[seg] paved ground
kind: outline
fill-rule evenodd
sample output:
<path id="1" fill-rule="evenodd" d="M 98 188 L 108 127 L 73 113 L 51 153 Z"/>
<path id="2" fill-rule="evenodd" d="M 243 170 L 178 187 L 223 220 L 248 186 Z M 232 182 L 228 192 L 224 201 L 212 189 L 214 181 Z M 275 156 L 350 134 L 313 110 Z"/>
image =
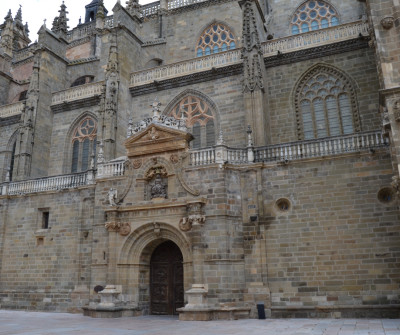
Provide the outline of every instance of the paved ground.
<path id="1" fill-rule="evenodd" d="M 52 334 L 61 335 L 81 334 L 86 335 L 172 335 L 222 335 L 226 334 L 233 335 L 343 335 L 400 335 L 400 319 L 385 319 L 381 320 L 373 319 L 282 319 L 256 320 L 219 321 L 205 322 L 183 322 L 173 317 L 162 317 L 150 316 L 131 318 L 109 319 L 95 319 L 76 314 L 9 311 L 0 311 L 0 335 L 17 335 L 21 334 L 36 335 L 48 335 Z"/>

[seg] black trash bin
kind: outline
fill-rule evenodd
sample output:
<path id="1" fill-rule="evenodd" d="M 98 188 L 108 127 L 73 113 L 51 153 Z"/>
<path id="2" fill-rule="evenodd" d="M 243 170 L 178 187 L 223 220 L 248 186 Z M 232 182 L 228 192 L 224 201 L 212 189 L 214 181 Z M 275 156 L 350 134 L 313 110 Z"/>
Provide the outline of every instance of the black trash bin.
<path id="1" fill-rule="evenodd" d="M 266 319 L 265 310 L 265 308 L 264 303 L 257 303 L 258 317 L 258 319 Z"/>

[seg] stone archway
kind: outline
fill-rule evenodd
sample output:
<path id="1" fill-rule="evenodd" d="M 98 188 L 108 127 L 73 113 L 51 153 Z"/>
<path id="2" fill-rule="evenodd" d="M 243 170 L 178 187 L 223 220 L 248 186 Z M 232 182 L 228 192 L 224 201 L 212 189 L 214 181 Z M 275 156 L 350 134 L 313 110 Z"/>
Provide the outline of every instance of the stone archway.
<path id="1" fill-rule="evenodd" d="M 143 225 L 133 231 L 124 244 L 121 250 L 117 267 L 117 282 L 122 285 L 125 297 L 138 305 L 142 310 L 144 315 L 152 312 L 150 304 L 151 300 L 151 259 L 153 254 L 159 246 L 167 242 L 172 243 L 177 246 L 182 256 L 183 280 L 183 290 L 184 292 L 190 289 L 193 282 L 193 269 L 191 248 L 188 239 L 176 228 L 169 224 L 156 222 Z"/>

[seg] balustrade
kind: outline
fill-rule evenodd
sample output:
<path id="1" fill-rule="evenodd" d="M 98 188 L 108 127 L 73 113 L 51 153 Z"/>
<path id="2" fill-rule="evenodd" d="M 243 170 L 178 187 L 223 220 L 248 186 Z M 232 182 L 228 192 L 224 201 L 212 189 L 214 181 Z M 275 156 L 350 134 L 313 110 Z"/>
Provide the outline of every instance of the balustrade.
<path id="1" fill-rule="evenodd" d="M 138 86 L 150 83 L 156 80 L 163 80 L 180 76 L 189 75 L 191 74 L 209 70 L 220 67 L 236 64 L 241 62 L 241 51 L 237 49 L 211 55 L 171 64 L 147 70 L 136 72 L 131 75 L 131 86 Z"/>
<path id="2" fill-rule="evenodd" d="M 215 148 L 206 148 L 208 149 L 194 150 L 190 151 L 190 155 L 189 164 L 192 166 L 196 166 L 212 164 L 216 162 Z"/>
<path id="3" fill-rule="evenodd" d="M 53 93 L 52 100 L 52 105 L 56 105 L 65 102 L 69 102 L 91 97 L 98 95 L 102 93 L 103 82 L 96 82 L 70 88 L 69 89 Z"/>
<path id="4" fill-rule="evenodd" d="M 331 156 L 353 152 L 372 150 L 385 146 L 388 144 L 381 132 L 368 132 L 366 133 L 358 133 L 350 135 L 311 140 L 294 142 L 285 144 L 273 145 L 255 149 L 255 162 L 281 161 L 287 161 L 319 157 Z"/>
<path id="5" fill-rule="evenodd" d="M 262 46 L 264 57 L 268 57 L 276 55 L 278 51 L 282 53 L 287 52 L 292 52 L 298 50 L 304 50 L 304 49 L 338 42 L 356 38 L 360 36 L 360 34 L 364 36 L 369 34 L 368 31 L 368 23 L 360 21 L 354 22 L 324 29 L 303 33 L 265 42 Z"/>
<path id="6" fill-rule="evenodd" d="M 42 178 L 38 179 L 15 182 L 10 182 L 8 186 L 7 195 L 15 195 L 33 193 L 40 192 L 73 188 L 89 184 L 88 172 L 75 174 L 50 177 Z"/>
<path id="7" fill-rule="evenodd" d="M 102 164 L 99 163 L 97 167 L 97 178 L 103 178 L 117 176 L 123 176 L 125 172 L 125 166 L 126 160 L 123 160 L 119 161 L 115 161 Z"/>
<path id="8" fill-rule="evenodd" d="M 0 118 L 4 118 L 9 117 L 16 115 L 21 114 L 24 108 L 24 102 L 19 102 L 15 103 L 6 105 L 0 107 Z"/>

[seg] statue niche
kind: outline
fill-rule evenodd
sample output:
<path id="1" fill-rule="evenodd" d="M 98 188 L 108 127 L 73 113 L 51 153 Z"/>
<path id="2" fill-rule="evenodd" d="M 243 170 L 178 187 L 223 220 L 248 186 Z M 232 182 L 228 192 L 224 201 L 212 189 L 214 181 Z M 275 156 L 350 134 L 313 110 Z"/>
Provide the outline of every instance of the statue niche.
<path id="1" fill-rule="evenodd" d="M 145 200 L 149 200 L 162 198 L 166 199 L 168 196 L 168 174 L 164 166 L 156 166 L 151 168 L 150 168 L 146 174 L 147 185 L 145 188 Z"/>

